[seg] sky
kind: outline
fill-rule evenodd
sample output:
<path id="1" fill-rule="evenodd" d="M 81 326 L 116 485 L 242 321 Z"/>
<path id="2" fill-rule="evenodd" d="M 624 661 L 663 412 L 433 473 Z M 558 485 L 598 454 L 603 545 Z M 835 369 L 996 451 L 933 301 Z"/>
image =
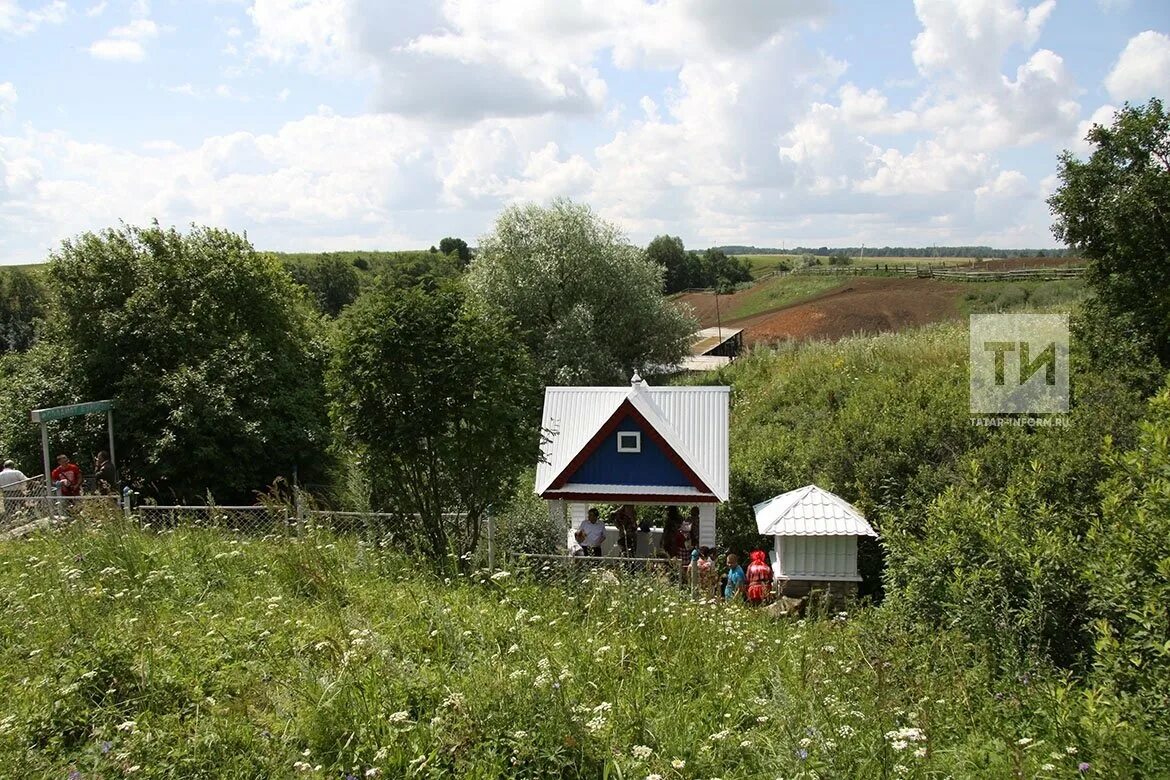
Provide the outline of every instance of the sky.
<path id="1" fill-rule="evenodd" d="M 1085 155 L 1084 135 L 1093 122 L 1109 123 L 1116 106 L 1170 96 L 1170 2 L 1162 0 L 441 0 L 0 0 L 0 264 L 40 262 L 70 236 L 119 224 L 214 225 L 245 232 L 258 249 L 289 251 L 427 248 L 449 234 L 476 243 L 505 206 L 564 196 L 587 204 L 641 245 L 658 234 L 678 235 L 690 249 L 722 244 L 769 246 L 987 245 L 1008 248 L 1055 246 L 1045 199 L 1057 185 L 1057 158 L 1063 148 Z"/>

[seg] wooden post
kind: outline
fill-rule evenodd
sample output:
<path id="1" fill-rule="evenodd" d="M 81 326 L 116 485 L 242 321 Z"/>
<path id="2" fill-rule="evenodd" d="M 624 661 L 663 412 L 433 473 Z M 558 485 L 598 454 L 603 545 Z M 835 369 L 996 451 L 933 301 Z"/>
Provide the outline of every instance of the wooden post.
<path id="1" fill-rule="evenodd" d="M 713 548 L 716 543 L 716 505 L 712 503 L 700 504 L 699 531 L 699 545 Z"/>

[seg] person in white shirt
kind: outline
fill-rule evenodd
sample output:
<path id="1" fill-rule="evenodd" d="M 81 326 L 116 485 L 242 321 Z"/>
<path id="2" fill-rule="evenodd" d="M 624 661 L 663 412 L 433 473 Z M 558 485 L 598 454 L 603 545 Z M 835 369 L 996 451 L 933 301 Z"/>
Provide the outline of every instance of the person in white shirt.
<path id="1" fill-rule="evenodd" d="M 23 494 L 27 480 L 27 476 L 16 468 L 13 460 L 6 460 L 0 473 L 0 517 L 7 515 L 11 504 L 19 495 Z"/>
<path id="2" fill-rule="evenodd" d="M 580 536 L 580 544 L 586 555 L 601 557 L 601 545 L 605 538 L 605 525 L 600 521 L 598 510 L 594 508 L 589 508 L 586 520 L 579 527 Z"/>

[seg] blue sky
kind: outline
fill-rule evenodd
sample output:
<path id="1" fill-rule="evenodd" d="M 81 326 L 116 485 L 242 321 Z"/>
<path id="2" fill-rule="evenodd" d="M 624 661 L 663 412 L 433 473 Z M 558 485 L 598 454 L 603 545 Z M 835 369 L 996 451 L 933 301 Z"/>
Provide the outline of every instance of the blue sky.
<path id="1" fill-rule="evenodd" d="M 1085 151 L 1080 140 L 1091 121 L 1108 121 L 1116 105 L 1170 97 L 1170 2 L 1151 0 L 930 0 L 875 2 L 856 0 L 474 0 L 82 0 L 0 0 L 0 264 L 37 262 L 69 236 L 118 223 L 213 224 L 245 231 L 259 248 L 285 250 L 428 247 L 447 234 L 476 240 L 508 204 L 565 196 L 588 203 L 641 244 L 660 232 L 680 235 L 690 248 L 727 243 L 767 246 L 984 244 L 1007 247 L 1052 246 L 1045 198 L 1055 185 L 1055 158 L 1062 148 Z"/>

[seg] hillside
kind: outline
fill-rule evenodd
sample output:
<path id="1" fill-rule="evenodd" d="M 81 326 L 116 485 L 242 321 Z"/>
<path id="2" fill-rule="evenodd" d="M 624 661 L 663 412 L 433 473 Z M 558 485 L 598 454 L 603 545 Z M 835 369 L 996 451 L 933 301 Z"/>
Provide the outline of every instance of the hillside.
<path id="1" fill-rule="evenodd" d="M 899 331 L 934 323 L 959 319 L 971 313 L 1013 310 L 1028 306 L 1046 306 L 1074 303 L 1086 294 L 1084 283 L 1078 280 L 1011 282 L 951 282 L 934 279 L 875 276 L 851 276 L 790 274 L 771 277 L 732 294 L 716 296 L 711 292 L 685 293 L 674 300 L 693 309 L 703 327 L 722 326 L 744 329 L 744 342 L 749 345 L 821 339 L 837 339 L 852 335 Z"/>
<path id="2" fill-rule="evenodd" d="M 773 621 L 765 613 L 692 601 L 664 582 L 596 583 L 565 589 L 508 577 L 434 579 L 409 560 L 349 540 L 317 535 L 298 540 L 220 536 L 216 531 L 143 532 L 118 522 L 102 525 L 79 524 L 57 535 L 0 545 L 0 702 L 0 763 L 7 777 L 481 777 L 721 777 L 1038 776 L 1047 771 L 1072 776 L 1079 762 L 1119 767 L 1127 758 L 1094 726 L 1088 703 L 1053 696 L 1065 683 L 1037 669 L 1028 683 L 1004 688 L 982 655 L 946 631 L 922 637 L 868 612 L 821 621 Z"/>

